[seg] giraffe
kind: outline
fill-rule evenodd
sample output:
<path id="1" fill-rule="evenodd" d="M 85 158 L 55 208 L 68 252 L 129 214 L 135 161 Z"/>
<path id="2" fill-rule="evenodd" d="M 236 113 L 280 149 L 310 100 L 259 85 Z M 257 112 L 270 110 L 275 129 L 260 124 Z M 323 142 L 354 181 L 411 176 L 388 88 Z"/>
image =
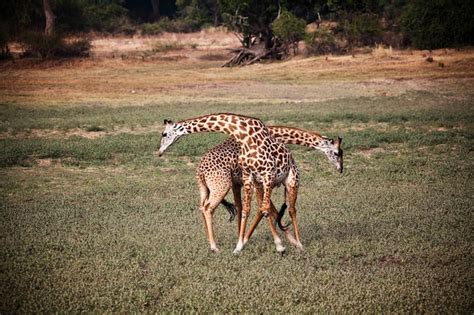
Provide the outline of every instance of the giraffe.
<path id="1" fill-rule="evenodd" d="M 183 135 L 204 132 L 219 132 L 229 134 L 239 143 L 240 147 L 238 162 L 242 170 L 242 181 L 244 189 L 244 199 L 238 241 L 233 253 L 238 253 L 243 249 L 245 230 L 251 206 L 252 190 L 255 184 L 256 191 L 262 200 L 259 204 L 259 212 L 266 217 L 277 251 L 282 253 L 285 249 L 278 234 L 273 220 L 269 215 L 271 211 L 271 195 L 274 186 L 284 183 L 290 199 L 296 200 L 299 181 L 299 171 L 291 154 L 285 146 L 271 135 L 263 122 L 258 119 L 235 114 L 223 113 L 208 115 L 176 122 L 165 120 L 165 126 L 160 143 L 159 156 L 163 154 L 165 150 Z M 295 213 L 290 212 L 295 233 L 297 235 L 297 225 Z M 209 217 L 210 213 L 202 213 Z"/>
<path id="2" fill-rule="evenodd" d="M 197 169 L 196 176 L 200 192 L 200 210 L 205 213 L 210 213 L 210 215 L 203 215 L 205 222 L 206 232 L 211 251 L 218 252 L 219 250 L 216 244 L 212 227 L 212 218 L 214 211 L 221 202 L 231 214 L 232 219 L 237 211 L 237 230 L 239 233 L 242 207 L 241 202 L 242 173 L 238 163 L 238 159 L 240 148 L 239 144 L 231 137 L 224 142 L 216 146 L 204 154 Z M 338 137 L 335 141 L 317 133 L 304 130 L 297 128 L 281 126 L 267 126 L 268 130 L 277 140 L 286 144 L 295 144 L 309 147 L 323 152 L 329 160 L 341 174 L 343 170 L 343 151 L 341 147 L 342 142 L 342 138 Z M 299 236 L 295 239 L 286 229 L 282 228 L 280 221 L 281 216 L 277 216 L 276 209 L 271 202 L 272 215 L 274 219 L 278 219 L 278 223 L 289 242 L 298 247 L 302 248 Z M 244 245 L 248 241 L 254 230 L 262 218 L 259 212 L 256 217 L 250 228 L 244 238 Z M 231 187 L 234 197 L 235 207 L 224 199 Z M 290 203 L 290 210 L 295 206 Z"/>

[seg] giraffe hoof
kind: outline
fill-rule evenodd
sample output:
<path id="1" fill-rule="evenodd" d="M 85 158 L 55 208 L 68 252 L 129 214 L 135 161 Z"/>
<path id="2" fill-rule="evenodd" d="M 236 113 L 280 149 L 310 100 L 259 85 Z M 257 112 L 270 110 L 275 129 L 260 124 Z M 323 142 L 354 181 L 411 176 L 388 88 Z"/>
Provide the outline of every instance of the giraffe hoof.
<path id="1" fill-rule="evenodd" d="M 287 250 L 286 249 L 283 245 L 279 244 L 277 244 L 276 247 L 277 252 L 282 253 L 283 253 Z"/>
<path id="2" fill-rule="evenodd" d="M 243 242 L 241 241 L 239 241 L 237 245 L 236 246 L 236 247 L 233 252 L 235 254 L 239 254 L 243 248 Z"/>
<path id="3" fill-rule="evenodd" d="M 214 248 L 209 249 L 212 250 L 210 251 L 214 253 L 218 253 L 221 251 L 216 247 Z"/>

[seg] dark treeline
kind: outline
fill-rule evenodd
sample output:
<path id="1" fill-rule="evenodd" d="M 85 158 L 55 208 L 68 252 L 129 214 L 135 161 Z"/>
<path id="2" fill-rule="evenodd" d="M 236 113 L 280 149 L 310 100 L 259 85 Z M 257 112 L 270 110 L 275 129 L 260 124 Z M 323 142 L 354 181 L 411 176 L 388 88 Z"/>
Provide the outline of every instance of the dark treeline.
<path id="1" fill-rule="evenodd" d="M 258 38 L 265 42 L 266 49 L 275 44 L 275 31 L 288 49 L 289 43 L 302 39 L 300 24 L 315 23 L 318 30 L 313 35 L 317 42 L 335 36 L 344 37 L 350 47 L 378 43 L 383 43 L 398 47 L 411 45 L 417 48 L 428 49 L 443 47 L 455 47 L 474 44 L 474 1 L 467 0 L 316 0 L 154 0 L 4 0 L 0 2 L 0 44 L 4 54 L 9 40 L 23 40 L 33 33 L 60 34 L 79 34 L 92 31 L 111 33 L 134 34 L 138 32 L 144 34 L 157 34 L 164 31 L 181 32 L 190 32 L 206 27 L 224 25 L 241 35 L 243 47 L 250 47 L 254 38 Z M 320 25 L 330 25 L 319 30 Z"/>

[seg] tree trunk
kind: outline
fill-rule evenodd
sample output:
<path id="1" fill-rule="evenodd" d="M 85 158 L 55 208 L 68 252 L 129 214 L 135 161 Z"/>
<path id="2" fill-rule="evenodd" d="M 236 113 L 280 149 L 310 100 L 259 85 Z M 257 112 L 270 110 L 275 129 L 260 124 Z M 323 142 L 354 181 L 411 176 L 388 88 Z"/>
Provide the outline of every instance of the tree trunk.
<path id="1" fill-rule="evenodd" d="M 220 10 L 220 5 L 219 1 L 215 0 L 214 3 L 213 10 L 213 14 L 214 26 L 217 27 L 219 22 Z"/>
<path id="2" fill-rule="evenodd" d="M 45 31 L 45 35 L 50 36 L 54 33 L 54 27 L 55 17 L 51 8 L 49 0 L 43 0 L 43 7 L 45 15 L 46 20 Z"/>
<path id="3" fill-rule="evenodd" d="M 160 7 L 159 9 L 160 0 L 150 0 L 152 6 L 153 16 L 152 15 L 153 21 L 157 21 L 160 17 Z"/>

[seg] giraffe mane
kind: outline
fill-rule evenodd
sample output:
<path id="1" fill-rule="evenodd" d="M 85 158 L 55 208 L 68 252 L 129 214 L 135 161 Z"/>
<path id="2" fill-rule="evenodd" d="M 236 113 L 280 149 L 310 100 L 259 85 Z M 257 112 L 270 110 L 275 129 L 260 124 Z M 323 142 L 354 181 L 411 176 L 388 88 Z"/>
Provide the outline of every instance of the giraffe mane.
<path id="1" fill-rule="evenodd" d="M 287 126 L 275 125 L 269 125 L 268 128 L 283 128 L 287 129 L 301 132 L 313 135 L 318 137 L 325 138 L 329 138 L 327 137 L 322 135 L 316 132 L 305 130 L 300 128 Z"/>
<path id="2" fill-rule="evenodd" d="M 222 112 L 224 113 L 213 113 L 196 117 L 194 117 L 191 119 L 179 120 L 181 121 L 175 122 L 177 123 L 181 123 L 190 120 L 195 120 L 207 117 L 213 115 L 226 115 L 239 117 L 249 119 L 260 121 L 263 125 L 263 121 L 261 119 L 244 115 L 226 112 Z"/>

